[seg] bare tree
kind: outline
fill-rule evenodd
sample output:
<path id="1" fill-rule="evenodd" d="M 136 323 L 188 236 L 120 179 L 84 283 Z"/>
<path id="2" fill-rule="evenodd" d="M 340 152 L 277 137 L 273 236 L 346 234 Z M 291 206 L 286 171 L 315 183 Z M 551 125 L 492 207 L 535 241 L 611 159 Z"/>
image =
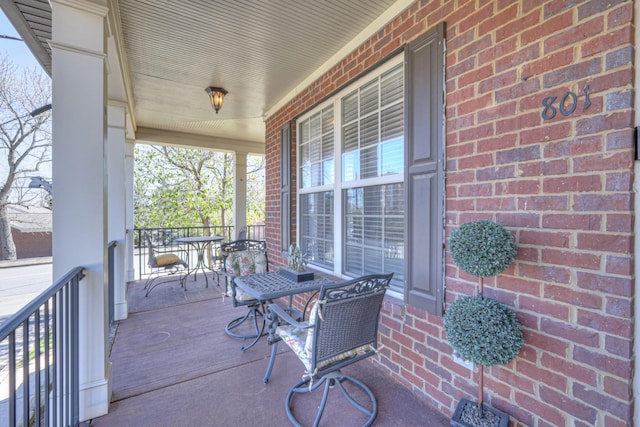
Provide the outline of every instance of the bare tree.
<path id="1" fill-rule="evenodd" d="M 7 214 L 8 203 L 24 203 L 28 195 L 23 191 L 15 191 L 16 183 L 23 181 L 38 171 L 43 164 L 51 161 L 50 154 L 51 138 L 48 108 L 40 108 L 50 104 L 51 94 L 50 81 L 42 72 L 35 69 L 18 70 L 5 54 L 0 54 L 0 243 L 2 247 L 2 260 L 16 259 L 16 251 Z"/>

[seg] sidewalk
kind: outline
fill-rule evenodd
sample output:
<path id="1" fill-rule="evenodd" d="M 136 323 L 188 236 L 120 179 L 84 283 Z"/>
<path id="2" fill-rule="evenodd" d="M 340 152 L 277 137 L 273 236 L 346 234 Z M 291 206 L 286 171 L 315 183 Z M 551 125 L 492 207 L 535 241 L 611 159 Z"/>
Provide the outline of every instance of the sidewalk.
<path id="1" fill-rule="evenodd" d="M 26 266 L 52 263 L 52 257 L 38 257 L 36 258 L 27 258 L 15 260 L 0 260 L 0 268 L 5 268 Z"/>

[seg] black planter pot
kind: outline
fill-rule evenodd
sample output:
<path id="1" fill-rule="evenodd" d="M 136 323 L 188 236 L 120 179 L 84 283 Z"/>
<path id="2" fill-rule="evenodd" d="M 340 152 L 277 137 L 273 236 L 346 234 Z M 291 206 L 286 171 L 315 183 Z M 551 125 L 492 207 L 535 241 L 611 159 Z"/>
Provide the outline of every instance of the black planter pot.
<path id="1" fill-rule="evenodd" d="M 286 278 L 295 282 L 301 282 L 315 279 L 314 278 L 314 273 L 306 271 L 302 272 L 297 272 L 289 269 L 285 267 L 280 267 L 279 273 Z"/>
<path id="2" fill-rule="evenodd" d="M 498 410 L 483 404 L 483 408 L 484 418 L 480 419 L 477 415 L 477 403 L 466 399 L 461 399 L 452 418 L 451 423 L 451 427 L 508 427 L 509 419 L 508 415 Z"/>

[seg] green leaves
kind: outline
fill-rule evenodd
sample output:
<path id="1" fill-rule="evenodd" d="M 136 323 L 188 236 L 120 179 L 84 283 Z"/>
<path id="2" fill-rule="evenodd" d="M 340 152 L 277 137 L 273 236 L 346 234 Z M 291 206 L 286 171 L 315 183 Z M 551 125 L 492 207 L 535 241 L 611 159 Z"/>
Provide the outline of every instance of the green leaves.
<path id="1" fill-rule="evenodd" d="M 517 247 L 510 233 L 500 225 L 488 220 L 481 220 L 463 224 L 455 231 L 451 233 L 449 240 L 449 250 L 456 265 L 466 273 L 479 277 L 489 277 L 502 273 L 513 261 L 517 252 Z"/>
<path id="2" fill-rule="evenodd" d="M 476 364 L 490 366 L 507 364 L 515 358 L 524 344 L 524 340 L 520 325 L 511 309 L 491 298 L 484 298 L 465 296 L 458 299 L 450 306 L 445 315 L 444 326 L 447 337 L 452 346 L 464 359 L 469 360 Z"/>
<path id="3" fill-rule="evenodd" d="M 178 227 L 216 225 L 224 226 L 231 225 L 234 189 L 233 184 L 234 157 L 231 153 L 171 147 L 141 145 L 136 147 L 134 172 L 135 216 L 136 227 Z M 264 205 L 265 197 L 264 164 L 261 157 L 248 156 L 247 193 L 247 219 L 249 224 L 264 223 Z"/>

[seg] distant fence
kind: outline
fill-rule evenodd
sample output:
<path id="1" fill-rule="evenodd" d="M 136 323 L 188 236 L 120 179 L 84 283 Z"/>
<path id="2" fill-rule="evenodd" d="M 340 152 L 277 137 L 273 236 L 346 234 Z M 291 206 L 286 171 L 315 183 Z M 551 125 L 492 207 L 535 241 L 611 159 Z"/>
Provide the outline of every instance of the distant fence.
<path id="1" fill-rule="evenodd" d="M 152 272 L 147 265 L 149 252 L 144 236 L 146 232 L 150 235 L 152 243 L 157 254 L 170 253 L 174 253 L 180 251 L 186 252 L 188 257 L 196 258 L 196 253 L 191 253 L 192 249 L 186 246 L 174 242 L 177 238 L 197 236 L 222 236 L 223 242 L 227 242 L 235 240 L 238 234 L 235 230 L 235 226 L 212 226 L 208 227 L 183 227 L 161 228 L 136 228 L 134 231 L 134 258 L 136 258 L 137 272 L 137 280 L 140 280 Z M 246 231 L 246 238 L 260 240 L 264 240 L 265 236 L 265 225 L 248 225 Z"/>

